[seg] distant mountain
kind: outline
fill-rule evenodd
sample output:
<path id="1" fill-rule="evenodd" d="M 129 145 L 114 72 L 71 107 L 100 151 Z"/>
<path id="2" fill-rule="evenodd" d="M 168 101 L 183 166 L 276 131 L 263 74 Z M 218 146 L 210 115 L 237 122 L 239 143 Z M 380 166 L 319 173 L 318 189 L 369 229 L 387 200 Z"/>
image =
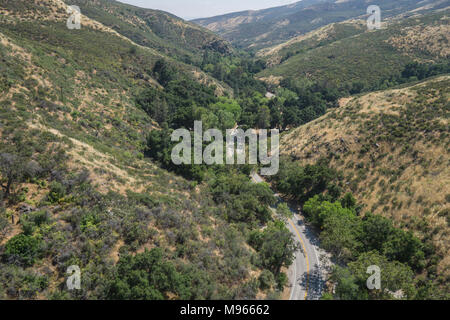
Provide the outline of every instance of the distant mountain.
<path id="1" fill-rule="evenodd" d="M 209 18 L 192 20 L 196 23 L 218 33 L 238 47 L 257 49 L 282 43 L 292 38 L 306 33 L 331 23 L 340 22 L 353 18 L 366 16 L 368 5 L 375 4 L 381 7 L 383 19 L 414 10 L 425 10 L 447 6 L 449 1 L 441 0 L 380 0 L 375 3 L 371 1 L 363 0 L 305 0 L 289 5 L 257 11 L 246 11 Z"/>

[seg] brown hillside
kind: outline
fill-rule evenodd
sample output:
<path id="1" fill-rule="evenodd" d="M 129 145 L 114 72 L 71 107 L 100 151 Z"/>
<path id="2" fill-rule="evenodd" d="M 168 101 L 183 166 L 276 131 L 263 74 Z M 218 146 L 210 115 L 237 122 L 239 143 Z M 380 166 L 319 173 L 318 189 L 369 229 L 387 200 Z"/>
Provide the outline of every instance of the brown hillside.
<path id="1" fill-rule="evenodd" d="M 450 263 L 449 254 L 450 233 L 448 228 L 450 207 L 449 106 L 450 76 L 443 76 L 411 87 L 372 93 L 363 96 L 341 100 L 341 107 L 330 111 L 325 116 L 311 123 L 294 130 L 282 139 L 282 154 L 291 155 L 303 163 L 312 163 L 322 157 L 330 158 L 331 165 L 344 172 L 348 187 L 365 206 L 367 210 L 392 218 L 401 226 L 414 230 L 422 237 L 431 237 L 440 254 L 444 258 L 438 268 L 448 276 Z"/>

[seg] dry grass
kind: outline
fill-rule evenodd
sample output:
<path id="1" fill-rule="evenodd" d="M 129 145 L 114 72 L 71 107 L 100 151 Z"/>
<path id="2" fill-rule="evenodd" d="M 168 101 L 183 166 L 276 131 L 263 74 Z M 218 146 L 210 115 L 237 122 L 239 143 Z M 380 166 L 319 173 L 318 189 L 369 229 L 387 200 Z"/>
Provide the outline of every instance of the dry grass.
<path id="1" fill-rule="evenodd" d="M 401 51 L 407 54 L 412 54 L 418 51 L 422 51 L 436 58 L 448 58 L 450 55 L 450 30 L 449 17 L 446 16 L 441 19 L 448 22 L 447 24 L 437 25 L 419 25 L 406 28 L 401 36 L 390 38 L 388 42 Z"/>
<path id="2" fill-rule="evenodd" d="M 448 150 L 449 138 L 440 139 L 434 132 L 428 133 L 417 132 L 417 137 L 424 135 L 429 139 L 408 140 L 409 151 L 404 151 L 405 144 L 399 144 L 394 141 L 376 141 L 370 134 L 383 135 L 383 128 L 378 127 L 379 132 L 364 132 L 365 122 L 374 121 L 375 117 L 381 114 L 398 116 L 404 113 L 408 104 L 412 104 L 418 95 L 417 90 L 433 82 L 442 84 L 446 91 L 426 96 L 427 100 L 423 102 L 425 107 L 433 103 L 437 96 L 445 96 L 448 102 L 449 75 L 413 87 L 372 93 L 358 98 L 348 98 L 341 100 L 341 106 L 313 122 L 297 129 L 283 137 L 281 154 L 294 156 L 303 164 L 316 162 L 319 158 L 333 156 L 330 164 L 344 173 L 348 191 L 353 192 L 359 201 L 365 205 L 367 210 L 392 218 L 401 226 L 405 226 L 421 233 L 416 227 L 417 222 L 422 221 L 428 225 L 427 230 L 440 254 L 445 257 L 450 256 L 450 234 L 446 218 L 438 214 L 450 209 L 450 205 L 445 198 L 450 192 L 450 158 Z M 450 275 L 450 262 L 447 257 L 439 265 L 440 271 Z M 437 120 L 448 127 L 448 118 L 442 118 Z M 361 153 L 364 144 L 369 149 L 366 153 Z"/>

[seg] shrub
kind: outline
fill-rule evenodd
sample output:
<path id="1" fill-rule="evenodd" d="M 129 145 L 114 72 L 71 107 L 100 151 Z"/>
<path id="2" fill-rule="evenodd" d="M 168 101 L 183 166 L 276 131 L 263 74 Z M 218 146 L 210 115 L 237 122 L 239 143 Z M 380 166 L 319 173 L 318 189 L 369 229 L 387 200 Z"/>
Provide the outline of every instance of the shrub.
<path id="1" fill-rule="evenodd" d="M 7 228 L 9 224 L 8 218 L 6 214 L 6 209 L 0 206 L 0 240 L 2 234 Z"/>
<path id="2" fill-rule="evenodd" d="M 19 234 L 8 241 L 5 246 L 5 255 L 7 259 L 12 259 L 13 262 L 18 262 L 26 266 L 30 266 L 33 265 L 39 253 L 40 247 L 40 241 L 37 239 L 35 237 L 23 234 Z"/>
<path id="3" fill-rule="evenodd" d="M 64 198 L 66 194 L 66 190 L 64 186 L 60 183 L 56 181 L 53 181 L 50 186 L 50 191 L 47 197 L 49 202 L 52 203 L 59 203 Z"/>
<path id="4" fill-rule="evenodd" d="M 50 221 L 50 217 L 47 211 L 44 210 L 36 212 L 30 213 L 21 217 L 20 222 L 23 226 L 24 232 L 27 235 L 32 235 L 36 227 L 40 227 L 40 226 L 49 222 Z"/>
<path id="5" fill-rule="evenodd" d="M 110 283 L 107 296 L 111 299 L 130 299 L 161 300 L 167 298 L 169 293 L 179 294 L 182 298 L 186 299 L 190 297 L 187 287 L 188 275 L 184 276 L 177 272 L 173 264 L 166 260 L 161 249 L 157 248 L 150 251 L 146 251 L 133 257 L 128 255 L 121 258 L 116 268 L 116 276 Z"/>
<path id="6" fill-rule="evenodd" d="M 264 270 L 259 277 L 259 286 L 261 290 L 265 290 L 270 289 L 272 288 L 275 282 L 275 278 L 273 274 L 273 273 L 268 270 Z"/>
<path id="7" fill-rule="evenodd" d="M 279 273 L 276 280 L 277 280 L 277 282 L 278 290 L 283 291 L 286 286 L 288 282 L 288 278 L 286 274 L 284 273 Z"/>

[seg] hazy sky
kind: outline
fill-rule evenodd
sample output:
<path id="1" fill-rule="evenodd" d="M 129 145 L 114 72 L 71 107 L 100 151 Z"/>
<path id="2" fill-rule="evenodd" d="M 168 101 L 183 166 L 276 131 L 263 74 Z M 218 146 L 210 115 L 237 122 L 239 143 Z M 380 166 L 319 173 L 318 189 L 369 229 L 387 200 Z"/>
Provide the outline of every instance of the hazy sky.
<path id="1" fill-rule="evenodd" d="M 254 10 L 284 5 L 300 1 L 298 0 L 118 0 L 121 2 L 130 4 L 145 8 L 158 9 L 170 12 L 185 19 L 191 19 L 219 15 L 232 12 L 248 10 Z"/>

